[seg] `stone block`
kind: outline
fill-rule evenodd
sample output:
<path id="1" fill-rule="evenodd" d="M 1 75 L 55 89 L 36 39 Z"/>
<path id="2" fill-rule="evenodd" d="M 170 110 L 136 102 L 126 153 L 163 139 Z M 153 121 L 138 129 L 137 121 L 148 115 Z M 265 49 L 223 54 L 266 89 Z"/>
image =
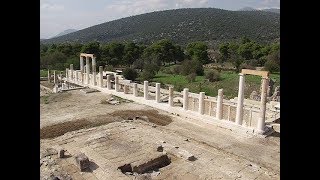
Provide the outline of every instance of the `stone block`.
<path id="1" fill-rule="evenodd" d="M 88 168 L 89 168 L 90 162 L 87 156 L 83 153 L 80 154 L 76 156 L 75 157 L 76 162 L 79 169 L 82 171 Z"/>

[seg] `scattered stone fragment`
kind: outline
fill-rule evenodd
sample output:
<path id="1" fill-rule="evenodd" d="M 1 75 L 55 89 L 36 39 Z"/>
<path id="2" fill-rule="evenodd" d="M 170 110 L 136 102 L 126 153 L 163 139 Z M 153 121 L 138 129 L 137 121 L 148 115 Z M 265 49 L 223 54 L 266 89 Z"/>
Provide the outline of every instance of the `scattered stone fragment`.
<path id="1" fill-rule="evenodd" d="M 163 152 L 163 146 L 161 145 L 160 144 L 157 148 L 158 153 L 159 152 Z"/>
<path id="2" fill-rule="evenodd" d="M 90 163 L 88 157 L 83 153 L 80 154 L 76 156 L 75 157 L 75 158 L 77 165 L 81 171 L 85 170 L 85 169 L 89 168 Z"/>
<path id="3" fill-rule="evenodd" d="M 188 141 L 189 143 L 189 139 L 185 139 L 184 141 Z"/>
<path id="4" fill-rule="evenodd" d="M 64 158 L 65 156 L 65 150 L 63 149 L 59 149 L 58 154 L 59 159 L 60 158 Z"/>

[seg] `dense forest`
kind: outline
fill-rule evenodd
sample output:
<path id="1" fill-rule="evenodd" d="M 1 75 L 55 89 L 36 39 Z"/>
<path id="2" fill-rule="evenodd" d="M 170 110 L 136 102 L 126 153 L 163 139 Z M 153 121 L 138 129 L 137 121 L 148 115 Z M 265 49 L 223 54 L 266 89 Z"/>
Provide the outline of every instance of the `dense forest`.
<path id="1" fill-rule="evenodd" d="M 108 43 L 116 41 L 121 43 L 132 42 L 146 44 L 151 44 L 162 39 L 170 39 L 175 43 L 185 46 L 189 43 L 197 41 L 204 41 L 210 46 L 233 40 L 240 40 L 240 38 L 246 36 L 251 39 L 260 43 L 279 42 L 280 34 L 280 14 L 262 11 L 231 11 L 213 8 L 193 8 L 189 9 L 181 9 L 160 11 L 133 16 L 120 19 L 100 24 L 59 37 L 44 40 L 40 41 L 45 44 L 69 42 L 78 43 L 87 43 L 92 41 L 96 41 L 102 43 Z"/>

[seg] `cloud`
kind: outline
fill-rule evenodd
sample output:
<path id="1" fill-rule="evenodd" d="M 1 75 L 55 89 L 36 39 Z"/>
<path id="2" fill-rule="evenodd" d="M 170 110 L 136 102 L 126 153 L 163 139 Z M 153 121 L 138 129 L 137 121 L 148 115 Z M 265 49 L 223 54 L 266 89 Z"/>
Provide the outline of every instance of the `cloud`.
<path id="1" fill-rule="evenodd" d="M 53 12 L 51 11 L 57 12 L 55 11 L 60 11 L 64 10 L 64 6 L 63 5 L 53 4 L 46 3 L 42 3 L 41 5 L 40 3 L 40 11 L 47 11 L 51 12 L 49 11 Z"/>

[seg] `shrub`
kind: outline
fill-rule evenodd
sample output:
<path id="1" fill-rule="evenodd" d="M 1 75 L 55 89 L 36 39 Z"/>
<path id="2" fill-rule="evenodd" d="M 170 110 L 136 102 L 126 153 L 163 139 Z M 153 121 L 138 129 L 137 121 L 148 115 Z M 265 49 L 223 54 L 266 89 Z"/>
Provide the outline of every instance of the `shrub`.
<path id="1" fill-rule="evenodd" d="M 182 63 L 180 71 L 181 74 L 186 76 L 187 75 L 192 74 L 190 73 L 195 73 L 197 75 L 202 76 L 204 73 L 203 65 L 198 61 L 196 60 L 186 60 Z"/>
<path id="2" fill-rule="evenodd" d="M 270 72 L 270 73 L 275 72 L 276 72 L 280 71 L 280 67 L 278 63 L 273 60 L 269 60 L 265 63 L 264 68 L 264 69 Z"/>
<path id="3" fill-rule="evenodd" d="M 131 68 L 127 68 L 123 71 L 123 75 L 126 79 L 134 81 L 137 77 L 138 75 L 136 71 L 137 70 L 135 70 Z"/>
<path id="4" fill-rule="evenodd" d="M 148 81 L 152 80 L 155 75 L 155 72 L 153 71 L 143 70 L 140 74 L 140 80 L 144 80 Z"/>
<path id="5" fill-rule="evenodd" d="M 249 64 L 241 64 L 240 67 L 240 69 L 249 69 L 254 70 L 257 69 L 253 66 Z"/>
<path id="6" fill-rule="evenodd" d="M 186 78 L 189 83 L 191 82 L 195 82 L 196 74 L 194 73 L 192 73 L 188 75 L 187 74 Z"/>
<path id="7" fill-rule="evenodd" d="M 205 76 L 205 78 L 209 80 L 209 82 L 213 82 L 221 80 L 220 79 L 220 73 L 219 72 L 215 70 L 210 70 L 212 71 L 208 71 Z"/>
<path id="8" fill-rule="evenodd" d="M 171 68 L 172 74 L 177 74 L 177 75 L 181 73 L 181 65 L 176 65 Z"/>
<path id="9" fill-rule="evenodd" d="M 114 71 L 114 67 L 112 65 L 109 65 L 105 66 L 105 71 Z"/>

